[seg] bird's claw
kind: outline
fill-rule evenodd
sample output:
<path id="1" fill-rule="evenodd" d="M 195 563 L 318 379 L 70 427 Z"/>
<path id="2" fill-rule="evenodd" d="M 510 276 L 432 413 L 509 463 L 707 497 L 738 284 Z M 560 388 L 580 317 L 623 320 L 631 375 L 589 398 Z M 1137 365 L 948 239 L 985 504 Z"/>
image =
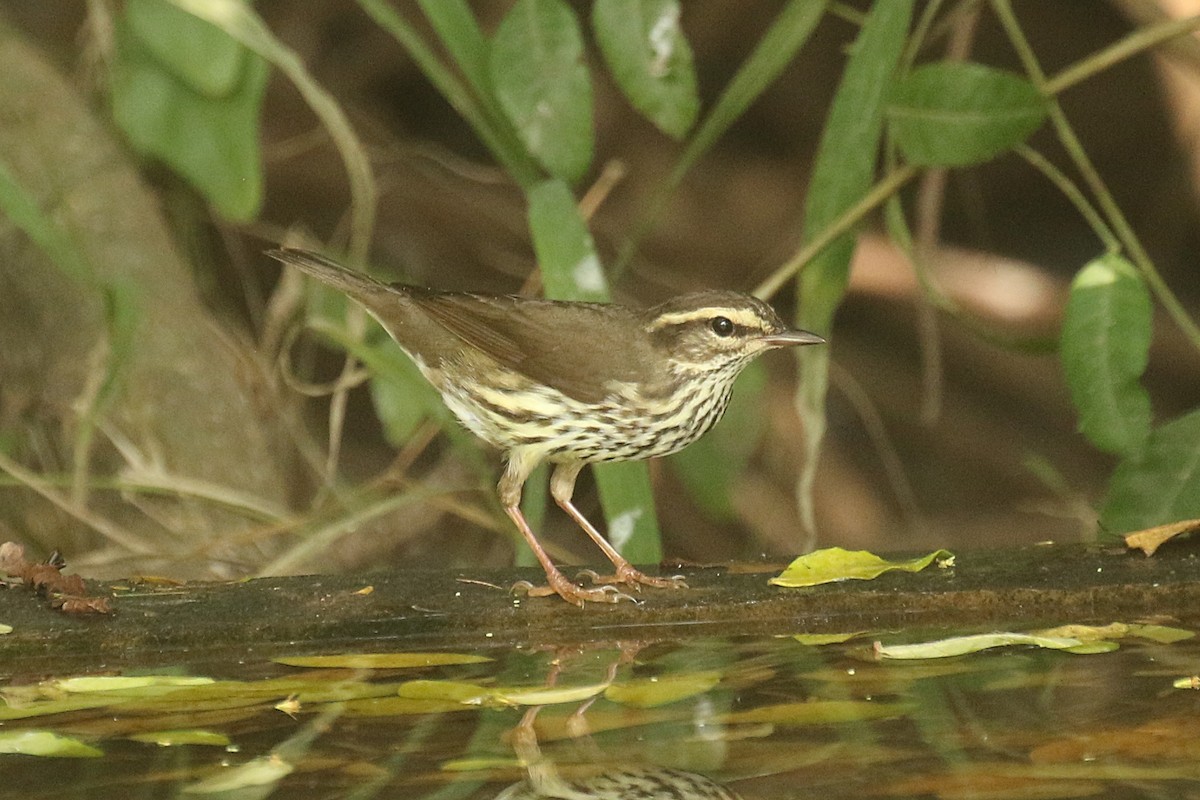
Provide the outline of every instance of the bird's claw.
<path id="1" fill-rule="evenodd" d="M 528 581 L 518 581 L 512 585 L 511 592 L 526 597 L 545 597 L 557 595 L 581 608 L 586 602 L 599 602 L 612 604 L 627 601 L 637 604 L 641 601 L 619 590 L 616 586 L 606 585 L 589 588 L 579 587 L 564 579 L 561 583 L 555 582 L 545 585 L 535 585 Z"/>
<path id="2" fill-rule="evenodd" d="M 624 584 L 638 591 L 643 585 L 659 588 L 673 588 L 684 589 L 688 588 L 683 575 L 660 577 L 647 575 L 631 566 L 617 568 L 616 574 L 603 576 L 591 569 L 581 570 L 577 575 L 577 579 L 588 579 L 591 583 L 601 585 Z"/>

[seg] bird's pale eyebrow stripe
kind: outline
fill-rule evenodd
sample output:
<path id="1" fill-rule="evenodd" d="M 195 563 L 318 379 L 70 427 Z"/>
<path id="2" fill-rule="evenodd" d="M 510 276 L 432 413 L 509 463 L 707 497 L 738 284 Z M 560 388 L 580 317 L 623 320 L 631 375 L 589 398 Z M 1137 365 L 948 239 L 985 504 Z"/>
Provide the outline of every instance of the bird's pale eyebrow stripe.
<path id="1" fill-rule="evenodd" d="M 754 330 L 762 330 L 762 320 L 760 316 L 749 310 L 742 308 L 727 308 L 715 306 L 702 309 L 696 309 L 665 314 L 655 319 L 650 327 L 651 331 L 657 330 L 670 326 L 681 325 L 699 321 L 708 321 L 717 316 L 723 316 L 729 319 L 737 326 Z"/>

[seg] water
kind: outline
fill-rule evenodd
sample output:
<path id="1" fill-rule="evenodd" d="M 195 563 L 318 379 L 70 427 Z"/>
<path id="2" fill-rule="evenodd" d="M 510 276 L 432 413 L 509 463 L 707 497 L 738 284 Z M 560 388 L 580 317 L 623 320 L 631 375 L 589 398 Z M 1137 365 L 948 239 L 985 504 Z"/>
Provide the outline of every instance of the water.
<path id="1" fill-rule="evenodd" d="M 80 685 L 42 676 L 7 674 L 0 714 L 0 749 L 23 731 L 65 737 L 66 747 L 92 748 L 89 756 L 0 755 L 0 795 L 26 798 L 412 798 L 416 800 L 542 796 L 670 798 L 1035 798 L 1092 797 L 1200 798 L 1200 691 L 1171 687 L 1174 681 L 1200 672 L 1200 647 L 1195 638 L 1168 644 L 1126 637 L 1114 652 L 1083 655 L 1020 646 L 943 659 L 898 662 L 876 660 L 871 644 L 915 640 L 914 633 L 862 635 L 843 643 L 814 646 L 789 638 L 608 644 L 560 651 L 489 650 L 478 663 L 380 668 L 316 668 L 275 663 L 189 664 L 155 672 L 149 685 Z M 617 792 L 623 784 L 658 787 L 666 794 Z M 555 796 L 508 788 L 528 780 Z M 169 676 L 213 679 L 181 686 Z"/>

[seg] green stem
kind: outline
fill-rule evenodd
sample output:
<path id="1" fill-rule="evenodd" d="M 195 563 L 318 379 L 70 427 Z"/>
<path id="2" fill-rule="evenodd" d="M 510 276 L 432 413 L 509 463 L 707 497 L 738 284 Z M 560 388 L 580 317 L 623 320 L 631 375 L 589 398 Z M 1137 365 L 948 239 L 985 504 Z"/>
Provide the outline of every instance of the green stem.
<path id="1" fill-rule="evenodd" d="M 1047 88 L 1047 80 L 1030 45 L 1016 19 L 1009 0 L 991 0 L 992 6 L 1033 83 L 1046 98 L 1048 115 L 1061 142 L 1092 193 L 1120 242 L 1164 308 L 1194 347 L 1200 352 L 1200 329 L 1159 273 L 1084 149 L 1056 98 Z"/>
<path id="2" fill-rule="evenodd" d="M 798 250 L 796 254 L 761 283 L 753 292 L 755 296 L 766 299 L 774 295 L 788 281 L 796 275 L 813 259 L 829 245 L 860 222 L 865 216 L 881 205 L 918 174 L 916 167 L 905 165 L 888 174 L 855 204 Z"/>
<path id="3" fill-rule="evenodd" d="M 1133 56 L 1155 47 L 1171 39 L 1200 30 L 1200 14 L 1179 20 L 1173 20 L 1141 28 L 1112 45 L 1095 53 L 1067 68 L 1045 82 L 1044 89 L 1048 94 L 1057 96 L 1067 89 Z"/>

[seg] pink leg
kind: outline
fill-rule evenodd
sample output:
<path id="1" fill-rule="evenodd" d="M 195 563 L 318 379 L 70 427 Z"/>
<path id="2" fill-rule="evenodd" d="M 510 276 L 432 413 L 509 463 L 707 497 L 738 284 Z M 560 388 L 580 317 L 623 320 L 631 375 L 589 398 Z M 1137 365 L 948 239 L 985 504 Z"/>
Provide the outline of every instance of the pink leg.
<path id="1" fill-rule="evenodd" d="M 528 596 L 540 597 L 555 594 L 576 605 L 582 607 L 586 601 L 612 603 L 624 600 L 636 602 L 634 598 L 609 586 L 585 589 L 569 581 L 555 565 L 532 531 L 519 508 L 522 486 L 537 460 L 516 451 L 509 454 L 509 460 L 498 487 L 498 491 L 506 512 L 519 530 L 541 565 L 547 577 L 548 586 L 534 587 L 521 582 L 518 586 L 525 589 Z"/>
<path id="2" fill-rule="evenodd" d="M 665 588 L 687 588 L 682 576 L 662 577 L 648 576 L 637 569 L 614 548 L 578 510 L 572 502 L 575 481 L 582 467 L 583 462 L 566 462 L 556 466 L 551 479 L 551 493 L 558 505 L 579 525 L 604 553 L 616 568 L 613 576 L 592 576 L 595 582 L 604 584 L 622 583 L 636 587 L 643 585 Z"/>

